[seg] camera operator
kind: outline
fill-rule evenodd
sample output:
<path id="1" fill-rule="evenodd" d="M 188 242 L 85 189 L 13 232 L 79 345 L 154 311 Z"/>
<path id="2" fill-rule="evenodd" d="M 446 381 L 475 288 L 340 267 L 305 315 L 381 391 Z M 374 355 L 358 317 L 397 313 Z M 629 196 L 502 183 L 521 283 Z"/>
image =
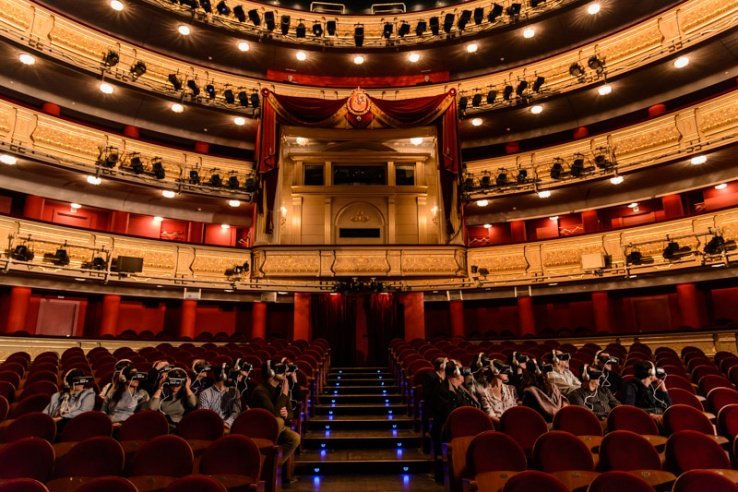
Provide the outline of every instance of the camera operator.
<path id="1" fill-rule="evenodd" d="M 213 366 L 203 359 L 195 359 L 192 364 L 192 374 L 194 378 L 190 386 L 196 397 L 199 397 L 200 393 L 211 386 L 213 383 L 213 378 L 208 376 L 212 374 Z"/>
<path id="2" fill-rule="evenodd" d="M 611 393 L 616 394 L 622 387 L 623 383 L 621 375 L 613 370 L 620 362 L 618 358 L 610 355 L 607 351 L 601 350 L 596 353 L 592 366 L 597 369 L 603 372 L 600 384 L 601 387 L 609 389 Z"/>
<path id="3" fill-rule="evenodd" d="M 614 407 L 620 404 L 607 387 L 602 387 L 602 381 L 605 373 L 593 366 L 585 365 L 582 371 L 582 387 L 569 393 L 568 397 L 569 402 L 574 405 L 583 406 L 590 409 L 601 420 L 605 420 Z"/>
<path id="4" fill-rule="evenodd" d="M 547 422 L 552 422 L 555 415 L 559 410 L 568 404 L 566 397 L 562 395 L 557 386 L 552 383 L 547 374 L 554 370 L 552 364 L 544 364 L 541 368 L 531 359 L 527 364 L 526 369 L 521 378 L 521 384 L 522 390 L 521 394 L 522 400 L 522 404 L 535 410 L 542 415 Z"/>
<path id="5" fill-rule="evenodd" d="M 218 414 L 223 420 L 225 429 L 229 429 L 235 419 L 241 411 L 241 407 L 240 396 L 236 388 L 235 383 L 232 377 L 232 369 L 228 364 L 224 363 L 222 365 L 213 367 L 208 375 L 213 382 L 211 386 L 201 392 L 199 396 L 199 407 L 212 410 Z"/>
<path id="6" fill-rule="evenodd" d="M 499 420 L 503 412 L 509 408 L 517 405 L 515 388 L 510 383 L 510 377 L 512 373 L 512 368 L 498 360 L 491 360 L 483 354 L 479 354 L 472 366 L 477 384 L 476 389 L 476 394 L 482 409 L 488 414 L 495 424 L 499 424 Z"/>
<path id="7" fill-rule="evenodd" d="M 176 367 L 162 373 L 158 379 L 158 385 L 152 395 L 149 405 L 150 410 L 160 411 L 166 416 L 172 430 L 180 422 L 185 412 L 195 408 L 197 404 L 197 399 L 190 387 L 191 379 L 185 370 Z"/>
<path id="8" fill-rule="evenodd" d="M 93 381 L 92 377 L 86 374 L 81 369 L 72 369 L 65 374 L 60 391 L 52 395 L 51 399 L 48 405 L 44 409 L 42 412 L 52 417 L 57 424 L 57 432 L 60 433 L 64 426 L 68 421 L 81 414 L 93 410 L 95 402 L 95 394 L 93 389 L 89 386 Z"/>
<path id="9" fill-rule="evenodd" d="M 565 396 L 576 389 L 580 388 L 581 383 L 571 371 L 569 367 L 569 362 L 571 358 L 570 354 L 554 349 L 552 352 L 552 370 L 547 373 L 547 377 L 550 382 L 558 388 L 561 393 Z"/>
<path id="10" fill-rule="evenodd" d="M 633 367 L 634 371 L 634 379 L 624 384 L 621 397 L 622 403 L 636 406 L 653 415 L 661 415 L 671 404 L 671 400 L 665 385 L 666 374 L 663 369 L 657 368 L 651 361 L 641 360 L 636 362 Z"/>
<path id="11" fill-rule="evenodd" d="M 128 366 L 121 370 L 115 383 L 109 391 L 102 405 L 102 411 L 109 415 L 113 423 L 114 427 L 118 427 L 135 412 L 148 407 L 149 395 L 146 391 L 138 386 L 147 378 L 146 374 L 140 373 L 132 366 Z"/>
<path id="12" fill-rule="evenodd" d="M 280 426 L 280 433 L 278 439 L 278 443 L 282 449 L 282 460 L 280 464 L 284 464 L 297 448 L 301 441 L 300 435 L 289 427 L 293 416 L 292 399 L 301 399 L 302 395 L 292 394 L 298 392 L 297 385 L 296 367 L 284 358 L 280 360 L 269 360 L 263 365 L 262 372 L 264 383 L 257 386 L 251 394 L 251 407 L 266 409 L 276 417 Z"/>

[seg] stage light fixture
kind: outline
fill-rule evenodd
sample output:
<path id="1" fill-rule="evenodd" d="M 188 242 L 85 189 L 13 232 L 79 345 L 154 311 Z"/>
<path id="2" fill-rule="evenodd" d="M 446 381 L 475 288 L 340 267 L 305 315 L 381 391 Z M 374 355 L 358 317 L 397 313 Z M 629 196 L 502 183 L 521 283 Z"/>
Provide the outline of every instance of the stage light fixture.
<path id="1" fill-rule="evenodd" d="M 432 16 L 429 21 L 430 29 L 432 34 L 437 36 L 440 32 L 440 21 L 439 17 L 435 16 Z"/>
<path id="2" fill-rule="evenodd" d="M 463 189 L 469 191 L 474 189 L 475 187 L 474 177 L 471 175 L 466 175 L 463 182 Z"/>
<path id="3" fill-rule="evenodd" d="M 323 27 L 321 23 L 316 21 L 313 25 L 312 28 L 312 32 L 315 37 L 322 37 L 323 35 Z"/>
<path id="4" fill-rule="evenodd" d="M 522 5 L 519 3 L 511 3 L 509 7 L 508 5 L 507 11 L 507 15 L 515 18 L 519 16 L 522 8 Z"/>
<path id="5" fill-rule="evenodd" d="M 492 104 L 496 101 L 497 93 L 494 89 L 490 89 L 487 94 L 486 99 L 487 104 Z"/>
<path id="6" fill-rule="evenodd" d="M 416 36 L 422 36 L 427 30 L 427 22 L 424 20 L 419 20 L 416 26 L 415 32 Z"/>
<path id="7" fill-rule="evenodd" d="M 531 8 L 537 8 L 540 4 L 545 2 L 545 0 L 530 0 L 530 4 Z"/>
<path id="8" fill-rule="evenodd" d="M 231 10 L 228 6 L 225 0 L 221 0 L 216 6 L 216 10 L 222 15 L 226 16 L 230 14 Z"/>
<path id="9" fill-rule="evenodd" d="M 274 31 L 274 30 L 276 26 L 275 13 L 272 11 L 266 11 L 264 14 L 264 21 L 266 29 L 270 32 Z M 285 34 L 284 31 L 283 34 Z"/>
<path id="10" fill-rule="evenodd" d="M 209 181 L 209 185 L 213 187 L 218 187 L 222 186 L 222 179 L 220 175 L 216 173 L 211 175 Z"/>
<path id="11" fill-rule="evenodd" d="M 182 83 L 181 79 L 178 78 L 177 74 L 171 73 L 168 76 L 168 80 L 172 86 L 175 92 L 176 91 L 180 91 L 182 88 Z"/>
<path id="12" fill-rule="evenodd" d="M 400 37 L 404 37 L 410 33 L 410 24 L 404 21 L 403 21 L 398 29 L 398 34 Z"/>
<path id="13" fill-rule="evenodd" d="M 528 86 L 528 82 L 524 80 L 521 80 L 518 84 L 515 90 L 515 93 L 520 97 L 521 97 Z"/>
<path id="14" fill-rule="evenodd" d="M 188 180 L 190 185 L 199 185 L 201 180 L 198 170 L 190 170 L 189 173 L 189 178 Z"/>
<path id="15" fill-rule="evenodd" d="M 678 242 L 674 241 L 669 241 L 667 245 L 664 249 L 662 253 L 663 258 L 667 260 L 671 260 L 676 259 L 680 251 L 680 247 Z"/>
<path id="16" fill-rule="evenodd" d="M 260 26 L 261 22 L 261 18 L 257 9 L 250 9 L 247 14 L 250 21 L 256 26 Z M 234 14 L 238 17 L 236 10 L 240 8 L 241 14 L 243 14 L 243 7 L 239 5 L 234 10 Z M 245 22 L 245 15 L 241 21 L 240 17 L 238 21 Z"/>
<path id="17" fill-rule="evenodd" d="M 193 10 L 197 8 L 198 2 L 197 4 L 197 0 L 180 0 L 180 4 L 188 7 Z"/>
<path id="18" fill-rule="evenodd" d="M 190 90 L 193 97 L 197 97 L 200 93 L 200 89 L 196 82 L 191 79 L 187 81 L 187 85 Z"/>
<path id="19" fill-rule="evenodd" d="M 478 7 L 474 9 L 473 13 L 473 17 L 475 25 L 481 25 L 484 20 L 484 8 L 482 7 Z"/>
<path id="20" fill-rule="evenodd" d="M 208 96 L 208 98 L 212 100 L 215 99 L 216 95 L 215 86 L 211 83 L 212 84 L 207 84 L 205 88 L 205 91 Z"/>
<path id="21" fill-rule="evenodd" d="M 357 47 L 361 47 L 363 46 L 364 38 L 364 29 L 363 25 L 356 25 L 354 31 L 354 38 L 355 46 Z"/>
<path id="22" fill-rule="evenodd" d="M 258 92 L 254 91 L 250 96 L 250 99 L 251 105 L 254 109 L 258 109 L 260 106 L 260 101 Z"/>
<path id="23" fill-rule="evenodd" d="M 234 190 L 239 188 L 240 186 L 240 182 L 237 176 L 233 175 L 231 175 L 228 179 L 228 188 Z"/>
<path id="24" fill-rule="evenodd" d="M 597 168 L 604 170 L 608 169 L 611 165 L 609 158 L 609 153 L 607 147 L 601 147 L 596 149 L 594 158 L 594 162 Z"/>
<path id="25" fill-rule="evenodd" d="M 574 159 L 571 165 L 570 170 L 570 174 L 574 177 L 579 177 L 583 174 L 585 169 L 584 162 L 584 156 L 581 154 L 575 154 Z"/>
<path id="26" fill-rule="evenodd" d="M 134 174 L 138 175 L 142 174 L 145 170 L 144 165 L 139 153 L 134 153 L 130 158 L 130 165 L 131 169 Z"/>
<path id="27" fill-rule="evenodd" d="M 226 103 L 230 104 L 234 104 L 235 102 L 235 97 L 234 93 L 232 89 L 227 89 L 225 90 L 224 91 L 224 97 L 226 101 Z"/>
<path id="28" fill-rule="evenodd" d="M 472 106 L 475 107 L 475 108 L 480 106 L 482 101 L 482 94 L 480 93 L 476 93 L 472 98 Z"/>
<path id="29" fill-rule="evenodd" d="M 635 250 L 633 251 L 632 251 L 626 255 L 626 262 L 629 264 L 636 265 L 640 265 L 643 263 L 643 259 L 642 255 L 640 251 Z"/>
<path id="30" fill-rule="evenodd" d="M 557 180 L 561 178 L 563 171 L 563 159 L 559 157 L 554 159 L 550 172 L 550 178 Z"/>
<path id="31" fill-rule="evenodd" d="M 542 86 L 545 82 L 545 78 L 541 76 L 537 76 L 533 84 L 532 89 L 534 92 L 539 93 L 542 87 Z"/>
<path id="32" fill-rule="evenodd" d="M 583 76 L 584 76 L 584 70 L 582 66 L 577 62 L 571 64 L 569 68 L 569 72 L 571 76 L 579 78 Z"/>
<path id="33" fill-rule="evenodd" d="M 120 60 L 118 52 L 113 50 L 108 50 L 103 59 L 104 65 L 107 67 L 112 67 L 118 64 Z"/>
<path id="34" fill-rule="evenodd" d="M 497 3 L 494 3 L 490 9 L 489 13 L 487 18 L 489 22 L 494 22 L 502 15 L 503 11 L 503 6 Z"/>
<path id="35" fill-rule="evenodd" d="M 162 159 L 159 157 L 154 157 L 152 160 L 152 172 L 155 178 L 159 180 L 163 180 L 166 175 L 166 171 L 164 167 Z"/>
<path id="36" fill-rule="evenodd" d="M 188 36 L 191 34 L 191 30 L 190 26 L 184 24 L 180 24 L 177 28 L 178 33 L 183 36 Z"/>
<path id="37" fill-rule="evenodd" d="M 134 81 L 146 73 L 147 68 L 144 62 L 139 60 L 135 64 L 131 66 L 130 71 L 132 78 Z"/>
<path id="38" fill-rule="evenodd" d="M 212 8 L 211 1 L 209 0 L 200 0 L 200 5 L 203 10 L 208 13 L 212 13 Z"/>
<path id="39" fill-rule="evenodd" d="M 458 108 L 460 113 L 464 114 L 467 108 L 468 104 L 468 97 L 466 96 L 462 96 L 459 100 L 459 104 Z"/>
<path id="40" fill-rule="evenodd" d="M 100 256 L 96 256 L 89 262 L 85 262 L 82 266 L 82 268 L 93 270 L 107 270 L 107 262 L 104 258 Z"/>
<path id="41" fill-rule="evenodd" d="M 588 60 L 587 64 L 590 69 L 595 70 L 598 74 L 604 72 L 604 61 L 596 55 L 592 55 Z"/>
<path id="42" fill-rule="evenodd" d="M 450 33 L 453 27 L 455 16 L 453 13 L 447 13 L 444 17 L 443 28 L 444 32 L 448 34 L 449 33 Z"/>
<path id="43" fill-rule="evenodd" d="M 244 126 L 246 123 L 246 119 L 243 117 L 238 116 L 233 118 L 233 122 L 238 126 Z"/>
<path id="44" fill-rule="evenodd" d="M 245 183 L 244 188 L 247 192 L 252 193 L 256 192 L 258 188 L 258 182 L 256 178 L 252 177 L 248 177 Z"/>
<path id="45" fill-rule="evenodd" d="M 522 184 L 526 182 L 527 180 L 528 173 L 526 169 L 522 168 L 518 170 L 518 173 L 516 177 L 516 180 L 518 184 Z"/>
<path id="46" fill-rule="evenodd" d="M 708 255 L 717 255 L 722 253 L 725 249 L 726 244 L 724 238 L 719 235 L 714 235 L 706 244 L 704 247 L 703 252 Z"/>
<path id="47" fill-rule="evenodd" d="M 55 265 L 60 266 L 67 266 L 70 262 L 70 258 L 66 249 L 62 248 L 56 249 L 56 251 L 50 258 L 51 262 Z"/>
<path id="48" fill-rule="evenodd" d="M 503 99 L 506 101 L 510 101 L 513 93 L 514 91 L 513 87 L 510 85 L 506 85 L 503 90 Z"/>
<path id="49" fill-rule="evenodd" d="M 298 25 L 297 25 L 295 33 L 297 38 L 305 38 L 306 36 L 306 27 L 304 23 L 300 21 Z"/>
<path id="50" fill-rule="evenodd" d="M 483 188 L 489 188 L 491 185 L 491 176 L 489 172 L 490 171 L 483 171 L 483 174 L 480 180 L 480 186 Z"/>
<path id="51" fill-rule="evenodd" d="M 22 244 L 23 245 L 17 245 L 12 251 L 11 256 L 14 260 L 23 261 L 27 262 L 32 261 L 35 255 L 33 251 L 26 245 Z"/>
<path id="52" fill-rule="evenodd" d="M 117 164 L 120 158 L 120 154 L 117 147 L 109 146 L 105 147 L 98 158 L 97 164 L 103 166 L 107 168 L 114 168 Z"/>
<path id="53" fill-rule="evenodd" d="M 394 27 L 393 23 L 387 22 L 383 25 L 383 36 L 385 39 L 389 39 L 391 37 L 393 33 Z"/>
<path id="54" fill-rule="evenodd" d="M 243 107 L 247 107 L 248 105 L 249 98 L 246 92 L 244 91 L 239 91 L 237 96 L 240 104 Z"/>
<path id="55" fill-rule="evenodd" d="M 328 35 L 331 36 L 335 36 L 337 27 L 337 22 L 334 20 L 330 20 L 326 22 L 326 30 Z"/>
<path id="56" fill-rule="evenodd" d="M 482 125 L 483 123 L 483 119 L 478 117 L 472 119 L 471 122 L 473 126 L 478 127 Z"/>
<path id="57" fill-rule="evenodd" d="M 472 15 L 472 11 L 470 10 L 463 10 L 460 15 L 457 24 L 458 29 L 462 31 L 466 28 L 467 24 L 471 21 Z"/>
<path id="58" fill-rule="evenodd" d="M 499 186 L 503 186 L 507 184 L 508 180 L 507 173 L 503 170 L 497 175 L 496 180 L 496 185 Z"/>

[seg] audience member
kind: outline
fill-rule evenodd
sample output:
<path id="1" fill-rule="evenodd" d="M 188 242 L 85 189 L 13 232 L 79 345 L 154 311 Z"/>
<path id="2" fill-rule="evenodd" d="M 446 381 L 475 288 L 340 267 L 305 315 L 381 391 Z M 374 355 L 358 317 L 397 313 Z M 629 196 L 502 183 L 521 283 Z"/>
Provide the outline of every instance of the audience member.
<path id="1" fill-rule="evenodd" d="M 619 359 L 610 355 L 607 351 L 601 350 L 596 353 L 595 356 L 593 366 L 603 372 L 603 376 L 600 383 L 601 387 L 609 389 L 611 393 L 616 394 L 622 387 L 623 382 L 620 374 L 615 371 L 615 367 L 619 363 Z"/>
<path id="2" fill-rule="evenodd" d="M 455 409 L 464 406 L 472 406 L 477 408 L 481 407 L 475 396 L 470 393 L 463 385 L 464 380 L 464 376 L 470 374 L 469 368 L 463 368 L 460 362 L 455 360 L 449 360 L 445 366 L 445 380 L 441 383 L 437 385 L 431 399 L 431 410 L 433 418 L 433 423 L 431 431 L 434 440 L 435 450 L 440 450 L 440 445 L 442 438 L 442 430 L 449 414 Z"/>
<path id="3" fill-rule="evenodd" d="M 128 418 L 134 413 L 148 406 L 149 394 L 138 386 L 147 378 L 146 374 L 138 373 L 135 367 L 128 365 L 119 372 L 117 381 L 112 385 L 105 398 L 102 407 L 102 411 L 109 415 L 113 423 L 114 427 L 118 427 Z"/>
<path id="4" fill-rule="evenodd" d="M 545 418 L 547 422 L 552 422 L 554 415 L 562 408 L 568 404 L 566 397 L 562 395 L 557 386 L 553 384 L 546 374 L 552 371 L 553 367 L 548 363 L 541 368 L 531 360 L 527 363 L 527 368 L 522 375 L 521 384 L 522 390 L 521 394 L 522 398 L 522 404 L 530 407 L 536 410 Z"/>
<path id="5" fill-rule="evenodd" d="M 671 404 L 671 400 L 665 385 L 666 374 L 662 369 L 658 369 L 651 361 L 642 360 L 636 362 L 633 367 L 634 371 L 634 378 L 623 385 L 621 396 L 622 403 L 636 406 L 643 409 L 649 413 L 655 415 L 661 415 Z"/>
<path id="6" fill-rule="evenodd" d="M 174 428 L 182 419 L 186 411 L 193 409 L 197 406 L 197 399 L 190 387 L 191 379 L 185 370 L 176 367 L 161 374 L 158 380 L 158 385 L 151 397 L 149 404 L 149 409 L 159 411 L 165 415 L 169 421 L 170 427 Z"/>
<path id="7" fill-rule="evenodd" d="M 572 355 L 558 350 L 552 350 L 552 370 L 548 372 L 547 377 L 550 382 L 558 388 L 561 393 L 565 396 L 576 389 L 580 388 L 581 383 L 571 371 L 569 367 L 569 362 Z"/>
<path id="8" fill-rule="evenodd" d="M 213 366 L 204 359 L 195 359 L 192 364 L 192 374 L 194 379 L 191 384 L 191 388 L 194 394 L 199 397 L 200 393 L 211 386 L 213 383 L 212 377 L 208 376 L 212 374 Z"/>
<path id="9" fill-rule="evenodd" d="M 112 390 L 119 378 L 121 371 L 126 368 L 133 365 L 132 361 L 128 359 L 120 359 L 114 364 L 113 372 L 111 377 L 111 381 L 105 384 L 102 389 L 100 393 L 101 398 L 105 399 Z"/>
<path id="10" fill-rule="evenodd" d="M 602 381 L 604 377 L 604 373 L 600 370 L 592 366 L 585 365 L 582 372 L 582 386 L 578 389 L 570 392 L 567 398 L 571 404 L 585 407 L 589 409 L 601 420 L 605 420 L 613 408 L 620 404 L 607 387 L 602 387 Z"/>
<path id="11" fill-rule="evenodd" d="M 477 382 L 476 389 L 476 394 L 482 408 L 490 417 L 497 425 L 503 412 L 509 408 L 517 405 L 515 388 L 511 385 L 510 377 L 512 373 L 512 368 L 498 360 L 491 360 L 485 357 L 478 358 L 472 369 L 475 370 L 475 378 Z"/>
<path id="12" fill-rule="evenodd" d="M 433 365 L 434 371 L 427 373 L 422 382 L 423 399 L 426 404 L 430 404 L 429 403 L 435 390 L 438 385 L 445 381 L 445 368 L 449 358 L 443 357 L 438 357 L 433 360 Z"/>
<path id="13" fill-rule="evenodd" d="M 93 381 L 92 377 L 88 375 L 83 371 L 79 369 L 72 369 L 65 374 L 63 379 L 60 391 L 52 395 L 50 402 L 43 411 L 57 422 L 57 431 L 60 433 L 63 427 L 68 421 L 81 414 L 93 410 L 95 402 L 95 391 L 89 386 Z"/>
<path id="14" fill-rule="evenodd" d="M 142 386 L 150 395 L 154 393 L 159 386 L 160 381 L 163 376 L 171 367 L 169 360 L 158 360 L 153 363 L 151 368 L 148 373 L 146 381 Z"/>
<path id="15" fill-rule="evenodd" d="M 206 389 L 202 390 L 199 396 L 199 407 L 212 410 L 218 414 L 223 420 L 225 428 L 229 429 L 235 419 L 241 411 L 240 396 L 235 386 L 235 382 L 232 376 L 231 369 L 226 363 L 221 365 L 212 367 L 207 376 L 214 382 Z"/>

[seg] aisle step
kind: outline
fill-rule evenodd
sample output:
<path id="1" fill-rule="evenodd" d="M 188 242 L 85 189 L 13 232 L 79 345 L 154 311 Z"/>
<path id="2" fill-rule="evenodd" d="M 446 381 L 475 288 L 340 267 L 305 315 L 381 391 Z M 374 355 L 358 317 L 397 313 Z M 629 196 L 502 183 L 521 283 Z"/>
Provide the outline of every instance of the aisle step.
<path id="1" fill-rule="evenodd" d="M 362 448 L 409 449 L 418 449 L 421 444 L 421 437 L 419 433 L 409 429 L 397 430 L 383 430 L 348 430 L 310 431 L 304 434 L 302 442 L 303 449 L 334 450 L 341 449 L 356 448 L 359 441 Z"/>
<path id="2" fill-rule="evenodd" d="M 383 386 L 379 385 L 359 384 L 353 384 L 354 382 L 351 384 L 337 386 L 333 385 L 326 385 L 324 388 L 326 394 L 331 395 L 334 391 L 338 394 L 346 393 L 353 394 L 383 394 L 384 391 L 387 394 L 400 394 L 400 387 L 395 385 L 387 385 Z"/>
<path id="3" fill-rule="evenodd" d="M 363 429 L 369 430 L 378 429 L 405 429 L 412 428 L 414 423 L 414 419 L 406 415 L 398 416 L 389 421 L 385 415 L 356 414 L 358 415 L 351 415 L 335 416 L 332 420 L 327 416 L 316 416 L 312 418 L 304 424 L 307 429 L 326 430 L 326 424 L 331 430 L 354 429 L 358 430 Z"/>
<path id="4" fill-rule="evenodd" d="M 380 469 L 384 473 L 427 473 L 431 471 L 431 463 L 427 455 L 416 449 L 362 449 L 358 450 L 340 450 L 334 451 L 320 450 L 304 450 L 294 464 L 296 473 L 313 474 L 348 474 L 376 472 Z"/>
<path id="5" fill-rule="evenodd" d="M 362 414 L 370 414 L 391 416 L 407 414 L 408 408 L 405 403 L 400 404 L 396 403 L 387 405 L 383 404 L 380 405 L 368 403 L 347 403 L 336 406 L 329 404 L 322 403 L 315 406 L 315 415 L 339 415 Z M 325 401 L 324 397 L 321 402 Z"/>
<path id="6" fill-rule="evenodd" d="M 405 400 L 404 396 L 400 394 L 357 394 L 346 392 L 348 393 L 340 393 L 333 395 L 329 395 L 321 400 L 321 403 L 339 406 L 344 404 L 361 403 L 369 403 L 378 405 L 397 404 L 403 403 Z"/>

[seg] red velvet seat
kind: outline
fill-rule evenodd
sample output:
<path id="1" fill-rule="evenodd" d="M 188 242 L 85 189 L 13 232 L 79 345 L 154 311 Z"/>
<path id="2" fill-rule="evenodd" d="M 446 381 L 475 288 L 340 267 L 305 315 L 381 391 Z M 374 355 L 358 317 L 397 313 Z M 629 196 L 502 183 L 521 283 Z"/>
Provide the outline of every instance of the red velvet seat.
<path id="1" fill-rule="evenodd" d="M 18 402 L 37 395 L 45 395 L 49 397 L 58 391 L 58 388 L 56 384 L 48 381 L 37 381 L 28 385 L 24 385 L 23 389 L 18 398 Z"/>
<path id="2" fill-rule="evenodd" d="M 5 370 L 0 369 L 0 382 L 7 382 L 13 385 L 13 387 L 17 389 L 20 385 L 21 380 L 21 376 L 16 373 L 17 372 Z"/>
<path id="3" fill-rule="evenodd" d="M 590 484 L 586 492 L 656 492 L 653 487 L 639 477 L 623 471 L 611 471 L 600 474 Z"/>
<path id="4" fill-rule="evenodd" d="M 526 455 L 518 443 L 511 437 L 501 432 L 489 430 L 476 435 L 472 440 L 467 450 L 466 459 L 468 470 L 470 476 L 491 471 L 522 471 L 526 469 L 527 465 Z"/>
<path id="5" fill-rule="evenodd" d="M 26 366 L 8 359 L 0 367 L 0 372 L 4 372 L 7 371 L 12 372 L 21 377 L 25 374 Z"/>
<path id="6" fill-rule="evenodd" d="M 732 442 L 738 434 L 738 404 L 725 405 L 718 413 L 717 420 L 718 433 L 727 438 Z"/>
<path id="7" fill-rule="evenodd" d="M 91 411 L 83 413 L 72 419 L 65 425 L 59 438 L 60 442 L 82 441 L 92 437 L 100 436 L 107 437 L 112 436 L 113 426 L 109 417 L 104 413 L 96 411 Z"/>
<path id="8" fill-rule="evenodd" d="M 728 379 L 721 375 L 707 375 L 698 380 L 698 385 L 702 393 L 702 394 L 706 395 L 715 388 L 721 387 L 735 389 L 733 385 Z"/>
<path id="9" fill-rule="evenodd" d="M 495 429 L 491 420 L 487 414 L 481 410 L 473 407 L 460 407 L 453 410 L 449 415 L 445 424 L 446 434 L 449 440 L 460 437 L 469 436 L 474 436 L 482 432 Z"/>
<path id="10" fill-rule="evenodd" d="M 726 453 L 716 441 L 709 436 L 701 432 L 693 430 L 682 430 L 671 435 L 667 441 L 665 453 L 666 464 L 665 468 L 678 475 L 683 472 L 696 469 L 731 469 L 731 463 Z"/>
<path id="11" fill-rule="evenodd" d="M 719 413 L 722 408 L 730 404 L 738 404 L 738 391 L 730 388 L 715 388 L 707 394 L 707 399 L 711 408 L 715 413 Z"/>
<path id="12" fill-rule="evenodd" d="M 575 436 L 567 432 L 553 430 L 541 435 L 535 443 L 533 450 L 534 461 L 542 471 L 549 472 L 579 470 L 590 471 L 594 470 L 594 460 L 586 444 Z"/>
<path id="13" fill-rule="evenodd" d="M 200 473 L 208 475 L 225 475 L 242 477 L 245 484 L 258 484 L 261 471 L 261 458 L 259 448 L 250 438 L 242 435 L 228 435 L 217 440 L 207 448 L 200 462 Z"/>
<path id="14" fill-rule="evenodd" d="M 41 412 L 32 412 L 23 415 L 11 422 L 4 430 L 2 437 L 2 442 L 12 442 L 29 437 L 35 437 L 40 438 L 49 442 L 54 442 L 57 430 L 55 421 L 48 415 Z"/>
<path id="15" fill-rule="evenodd" d="M 34 437 L 29 437 L 14 442 L 0 449 L 0 479 L 29 478 L 44 482 L 49 478 L 54 462 L 54 450 L 50 443 L 42 439 Z"/>
<path id="16" fill-rule="evenodd" d="M 139 492 L 135 485 L 125 478 L 119 477 L 100 477 L 86 482 L 77 488 L 75 492 Z"/>
<path id="17" fill-rule="evenodd" d="M 738 486 L 730 479 L 718 473 L 708 470 L 692 470 L 681 474 L 677 479 L 673 487 L 672 492 L 738 492 Z"/>
<path id="18" fill-rule="evenodd" d="M 169 425 L 167 419 L 162 413 L 157 411 L 146 410 L 135 413 L 123 422 L 118 433 L 118 439 L 123 442 L 126 441 L 145 441 L 161 435 L 165 435 L 169 433 Z"/>
<path id="19" fill-rule="evenodd" d="M 569 489 L 559 480 L 550 474 L 534 470 L 527 470 L 515 475 L 508 480 L 503 487 L 502 492 L 530 492 L 534 491 L 557 492 L 569 492 Z"/>
<path id="20" fill-rule="evenodd" d="M 57 386 L 58 382 L 58 373 L 47 370 L 36 370 L 29 373 L 24 382 L 24 387 L 27 387 L 36 382 L 40 381 L 44 381 L 49 382 Z"/>
<path id="21" fill-rule="evenodd" d="M 210 477 L 202 475 L 191 475 L 177 480 L 170 484 L 165 490 L 165 492 L 228 492 L 225 486 L 216 480 Z"/>
<path id="22" fill-rule="evenodd" d="M 614 470 L 626 471 L 635 470 L 660 470 L 662 466 L 660 457 L 657 451 L 650 442 L 640 435 L 626 430 L 617 430 L 609 433 L 603 438 L 600 448 L 598 468 L 605 471 Z"/>
<path id="23" fill-rule="evenodd" d="M 161 475 L 171 477 L 180 477 L 192 473 L 194 458 L 192 450 L 187 442 L 182 437 L 171 435 L 165 435 L 156 437 L 145 443 L 133 457 L 130 476 Z"/>
<path id="24" fill-rule="evenodd" d="M 218 414 L 211 410 L 205 409 L 197 409 L 185 415 L 177 427 L 177 434 L 183 438 L 189 440 L 202 440 L 213 441 L 223 436 L 224 430 L 223 421 Z"/>
<path id="25" fill-rule="evenodd" d="M 621 405 L 614 408 L 608 416 L 607 422 L 607 426 L 610 431 L 617 430 L 628 430 L 640 435 L 658 435 L 659 431 L 658 427 L 654 420 L 642 409 L 628 405 Z"/>
<path id="26" fill-rule="evenodd" d="M 50 395 L 38 394 L 29 397 L 13 405 L 11 408 L 8 418 L 15 419 L 25 414 L 33 412 L 41 412 L 47 406 L 50 401 Z"/>
<path id="27" fill-rule="evenodd" d="M 9 413 L 10 407 L 10 405 L 8 401 L 4 396 L 0 395 L 0 422 L 1 422 L 6 419 Z"/>
<path id="28" fill-rule="evenodd" d="M 702 411 L 690 406 L 682 404 L 673 404 L 664 412 L 663 419 L 663 423 L 666 434 L 670 435 L 676 432 L 684 430 L 693 430 L 710 435 L 714 435 L 715 431 L 708 417 Z"/>
<path id="29" fill-rule="evenodd" d="M 680 388 L 670 388 L 669 391 L 669 395 L 672 401 L 672 404 L 677 404 L 686 405 L 696 409 L 703 413 L 704 408 L 701 402 L 693 392 L 690 392 Z"/>
<path id="30" fill-rule="evenodd" d="M 48 492 L 47 487 L 42 483 L 36 480 L 28 478 L 16 478 L 18 479 L 13 479 L 0 483 L 0 492 Z"/>
<path id="31" fill-rule="evenodd" d="M 239 414 L 233 423 L 230 430 L 230 434 L 238 434 L 247 436 L 251 438 L 266 439 L 276 444 L 279 434 L 279 424 L 273 414 L 264 409 L 253 408 Z"/>
<path id="32" fill-rule="evenodd" d="M 558 430 L 565 431 L 578 436 L 601 436 L 603 432 L 602 427 L 599 420 L 592 411 L 585 407 L 574 405 L 568 405 L 559 410 L 555 415 L 553 421 L 553 429 Z"/>
<path id="33" fill-rule="evenodd" d="M 527 457 L 532 458 L 533 446 L 537 439 L 548 431 L 548 425 L 540 414 L 531 408 L 523 406 L 516 406 L 508 409 L 502 414 L 500 421 L 500 430 L 514 439 L 526 453 Z"/>
<path id="34" fill-rule="evenodd" d="M 93 437 L 77 444 L 55 462 L 54 476 L 58 478 L 69 477 L 98 477 L 110 475 L 119 475 L 123 472 L 124 458 L 123 446 L 111 437 Z"/>
<path id="35" fill-rule="evenodd" d="M 665 385 L 668 390 L 675 388 L 680 388 L 690 392 L 695 393 L 695 389 L 694 388 L 689 380 L 681 376 L 677 375 L 669 375 L 665 381 Z"/>

